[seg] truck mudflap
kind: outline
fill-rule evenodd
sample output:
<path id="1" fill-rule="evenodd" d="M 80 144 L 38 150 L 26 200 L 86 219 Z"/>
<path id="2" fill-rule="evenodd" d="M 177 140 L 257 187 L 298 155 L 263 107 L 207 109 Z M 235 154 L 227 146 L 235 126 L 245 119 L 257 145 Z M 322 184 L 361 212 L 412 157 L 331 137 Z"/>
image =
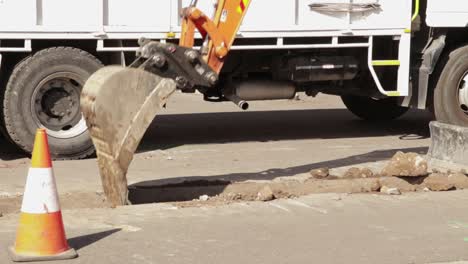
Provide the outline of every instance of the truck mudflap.
<path id="1" fill-rule="evenodd" d="M 172 79 L 164 78 L 141 69 L 119 67 L 121 66 L 110 66 L 101 69 L 90 77 L 83 88 L 81 99 L 81 106 L 91 137 L 96 148 L 97 159 L 104 192 L 108 201 L 112 206 L 116 206 L 129 204 L 127 182 L 126 175 L 135 152 L 145 132 L 156 115 L 166 103 L 168 99 L 176 90 L 176 84 Z"/>

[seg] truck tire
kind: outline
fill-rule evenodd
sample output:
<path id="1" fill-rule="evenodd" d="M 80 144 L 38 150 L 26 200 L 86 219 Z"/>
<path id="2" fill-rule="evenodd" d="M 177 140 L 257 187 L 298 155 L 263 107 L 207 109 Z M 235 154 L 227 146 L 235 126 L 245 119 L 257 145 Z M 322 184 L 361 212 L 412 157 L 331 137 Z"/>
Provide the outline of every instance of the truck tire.
<path id="1" fill-rule="evenodd" d="M 447 62 L 440 75 L 434 92 L 434 114 L 437 120 L 444 123 L 468 127 L 468 46 L 466 46 L 455 50 L 450 53 L 447 59 Z"/>
<path id="2" fill-rule="evenodd" d="M 343 95 L 341 97 L 343 102 L 349 111 L 350 111 L 355 115 L 362 119 L 370 121 L 386 121 L 395 119 L 405 114 L 409 109 L 404 107 L 398 106 L 396 98 L 374 99 L 370 97 L 366 97 L 351 95 Z"/>
<path id="3" fill-rule="evenodd" d="M 91 54 L 79 49 L 68 47 L 55 47 L 40 51 L 24 60 L 15 67 L 10 77 L 6 88 L 3 105 L 4 122 L 7 133 L 13 142 L 26 152 L 31 153 L 36 130 L 40 127 L 46 128 L 49 138 L 49 144 L 52 157 L 56 159 L 76 159 L 88 157 L 94 153 L 94 148 L 87 131 L 87 127 L 81 113 L 79 101 L 82 87 L 91 74 L 103 66 L 101 62 Z"/>

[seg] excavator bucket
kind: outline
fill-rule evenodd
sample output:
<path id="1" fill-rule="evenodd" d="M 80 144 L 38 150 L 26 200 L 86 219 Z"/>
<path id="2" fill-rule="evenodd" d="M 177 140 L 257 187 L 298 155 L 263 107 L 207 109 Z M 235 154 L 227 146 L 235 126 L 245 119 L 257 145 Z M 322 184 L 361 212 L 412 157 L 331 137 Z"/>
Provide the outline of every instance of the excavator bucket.
<path id="1" fill-rule="evenodd" d="M 93 74 L 86 83 L 82 91 L 81 102 L 82 111 L 87 123 L 91 137 L 96 148 L 99 168 L 104 191 L 109 202 L 115 206 L 129 204 L 126 174 L 133 157 L 134 153 L 145 132 L 157 113 L 166 102 L 168 98 L 177 88 L 184 92 L 205 91 L 216 86 L 226 57 L 233 42 L 250 1 L 219 1 L 213 21 L 196 8 L 197 1 L 192 1 L 191 5 L 182 11 L 183 23 L 180 45 L 164 42 L 153 41 L 143 38 L 139 40 L 140 47 L 137 51 L 135 61 L 127 68 L 115 66 L 106 67 Z M 193 49 L 195 27 L 205 39 L 210 40 L 199 50 Z"/>
<path id="2" fill-rule="evenodd" d="M 119 67 L 121 66 L 109 66 L 101 69 L 91 76 L 84 86 L 81 97 L 81 107 L 88 126 L 90 135 L 96 148 L 98 164 L 104 192 L 108 200 L 113 206 L 129 204 L 126 174 L 138 146 L 145 132 L 157 113 L 166 103 L 169 97 L 176 89 L 176 84 L 172 79 L 164 78 L 141 69 Z"/>

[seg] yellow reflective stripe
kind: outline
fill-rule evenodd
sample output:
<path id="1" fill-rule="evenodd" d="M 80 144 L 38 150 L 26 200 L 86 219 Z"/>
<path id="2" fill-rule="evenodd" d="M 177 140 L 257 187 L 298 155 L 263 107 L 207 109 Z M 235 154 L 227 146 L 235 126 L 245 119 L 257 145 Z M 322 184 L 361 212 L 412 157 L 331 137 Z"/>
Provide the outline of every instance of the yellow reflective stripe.
<path id="1" fill-rule="evenodd" d="M 413 21 L 419 16 L 420 8 L 420 0 L 415 0 L 414 13 L 412 17 L 412 21 Z"/>
<path id="2" fill-rule="evenodd" d="M 401 93 L 397 91 L 389 91 L 388 93 L 387 91 L 387 96 L 392 97 L 397 97 L 401 95 Z"/>
<path id="3" fill-rule="evenodd" d="M 400 64 L 401 64 L 399 60 L 374 60 L 373 62 L 372 60 L 372 65 L 375 66 L 400 66 Z"/>

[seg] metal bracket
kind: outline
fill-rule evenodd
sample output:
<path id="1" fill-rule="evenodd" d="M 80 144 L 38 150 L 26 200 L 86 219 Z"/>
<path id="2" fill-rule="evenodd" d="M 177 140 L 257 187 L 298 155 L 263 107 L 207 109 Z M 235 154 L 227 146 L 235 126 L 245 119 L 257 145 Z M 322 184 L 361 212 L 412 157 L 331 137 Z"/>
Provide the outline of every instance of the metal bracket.
<path id="1" fill-rule="evenodd" d="M 129 67 L 140 68 L 164 78 L 173 79 L 176 83 L 178 88 L 185 92 L 194 92 L 196 88 L 203 87 L 212 87 L 218 82 L 218 74 L 212 70 L 208 64 L 203 59 L 199 52 L 196 50 L 179 46 L 171 43 L 163 43 L 154 41 L 150 41 L 142 39 L 140 42 L 140 48 L 137 52 L 137 60 Z"/>
<path id="2" fill-rule="evenodd" d="M 31 41 L 30 39 L 26 39 L 25 38 L 23 47 L 1 47 L 1 44 L 0 47 L 0 52 L 31 52 L 32 50 Z"/>

